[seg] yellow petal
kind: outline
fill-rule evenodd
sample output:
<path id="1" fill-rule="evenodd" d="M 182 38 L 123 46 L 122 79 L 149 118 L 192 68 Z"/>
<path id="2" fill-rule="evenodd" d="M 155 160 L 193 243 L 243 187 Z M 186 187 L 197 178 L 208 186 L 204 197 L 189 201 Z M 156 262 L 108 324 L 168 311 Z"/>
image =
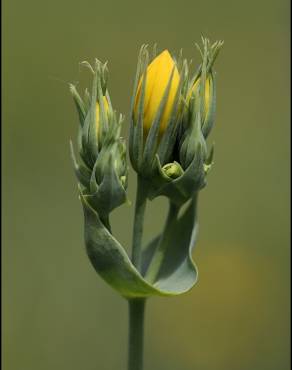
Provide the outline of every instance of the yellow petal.
<path id="1" fill-rule="evenodd" d="M 100 109 L 98 101 L 96 104 L 96 133 L 98 137 L 99 124 L 100 116 Z M 105 112 L 108 113 L 109 107 L 108 102 L 105 96 L 103 98 L 104 108 L 105 106 Z"/>
<path id="2" fill-rule="evenodd" d="M 165 50 L 153 60 L 147 69 L 147 73 L 143 117 L 144 118 L 143 122 L 144 132 L 148 133 L 153 123 L 156 114 L 164 94 L 173 69 L 174 67 L 174 71 L 167 101 L 161 120 L 159 132 L 161 134 L 164 132 L 170 117 L 178 88 L 180 77 L 176 65 L 169 52 Z M 138 103 L 141 92 L 142 82 L 142 76 L 138 85 L 134 111 L 137 115 L 138 107 Z"/>
<path id="3" fill-rule="evenodd" d="M 205 85 L 205 117 L 210 107 L 211 92 L 211 76 L 207 77 Z M 196 80 L 193 86 L 188 95 L 187 101 L 188 100 L 191 98 L 192 94 L 195 94 L 197 89 L 198 89 L 200 81 L 200 78 Z"/>

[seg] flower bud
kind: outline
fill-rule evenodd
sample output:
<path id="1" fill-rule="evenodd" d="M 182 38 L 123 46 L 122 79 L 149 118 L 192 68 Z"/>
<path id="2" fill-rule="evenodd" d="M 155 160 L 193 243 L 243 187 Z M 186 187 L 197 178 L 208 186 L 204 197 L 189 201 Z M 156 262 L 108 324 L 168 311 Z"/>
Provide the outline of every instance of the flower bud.
<path id="1" fill-rule="evenodd" d="M 178 162 L 174 162 L 172 163 L 168 163 L 163 166 L 162 169 L 164 175 L 171 179 L 175 179 L 180 177 L 184 172 L 181 166 Z"/>
<path id="2" fill-rule="evenodd" d="M 129 144 L 129 151 L 131 163 L 140 178 L 147 183 L 147 195 L 150 200 L 162 195 L 168 197 L 179 206 L 191 198 L 206 185 L 206 175 L 212 164 L 212 159 L 208 153 L 206 139 L 212 127 L 214 121 L 215 91 L 214 75 L 212 69 L 214 61 L 222 44 L 220 41 L 210 45 L 208 39 L 203 39 L 202 62 L 193 78 L 189 80 L 189 63 L 180 55 L 177 61 L 172 58 L 166 49 L 148 65 L 149 56 L 147 47 L 143 46 L 140 52 L 134 86 L 134 92 L 131 104 L 131 120 Z"/>
<path id="3" fill-rule="evenodd" d="M 207 145 L 206 140 L 214 124 L 215 118 L 216 95 L 215 82 L 213 67 L 215 61 L 223 42 L 219 41 L 210 46 L 209 39 L 203 39 L 203 51 L 198 45 L 202 58 L 202 62 L 189 87 L 187 98 L 187 108 L 183 124 L 183 131 L 181 136 L 180 157 L 183 167 L 184 168 L 188 167 L 193 160 L 200 157 L 200 162 L 205 163 L 207 159 Z"/>
<path id="4" fill-rule="evenodd" d="M 161 177 L 169 182 L 163 185 L 161 181 L 156 191 L 150 194 L 151 198 L 161 195 L 165 195 L 177 204 L 181 204 L 186 201 L 206 185 L 206 176 L 213 163 L 213 148 L 208 155 L 207 141 L 206 140 L 214 123 L 215 107 L 216 100 L 215 91 L 215 81 L 213 69 L 214 62 L 223 43 L 219 41 L 211 45 L 207 39 L 203 38 L 203 50 L 198 46 L 202 59 L 202 61 L 196 73 L 187 86 L 185 102 L 185 107 L 182 120 L 179 124 L 179 130 L 177 138 L 177 143 L 174 148 L 173 155 L 168 164 L 162 161 L 158 161 Z"/>
<path id="5" fill-rule="evenodd" d="M 170 118 L 177 93 L 180 79 L 178 70 L 176 65 L 170 54 L 166 49 L 161 54 L 156 57 L 149 65 L 146 72 L 146 84 L 144 100 L 143 121 L 143 128 L 146 137 L 153 123 L 171 77 L 172 78 L 166 103 L 160 122 L 159 131 L 159 135 L 162 135 L 166 128 Z M 135 120 L 138 116 L 138 110 L 139 100 L 141 96 L 142 84 L 144 76 L 142 75 L 138 84 L 135 100 L 134 112 Z"/>
<path id="6" fill-rule="evenodd" d="M 106 219 L 111 211 L 126 201 L 127 174 L 126 151 L 125 143 L 121 140 L 120 135 L 122 119 L 121 114 L 118 118 L 112 107 L 107 87 L 107 70 L 106 65 L 96 60 L 93 68 L 87 61 L 82 63 L 89 68 L 93 74 L 92 90 L 91 95 L 86 89 L 85 98 L 82 99 L 73 85 L 70 88 L 79 116 L 80 122 L 78 140 L 78 149 L 82 162 L 78 163 L 71 143 L 71 152 L 76 175 L 81 186 L 81 190 L 82 194 L 95 211 L 105 219 Z"/>
<path id="7" fill-rule="evenodd" d="M 182 119 L 183 111 L 181 108 L 186 98 L 187 89 L 188 85 L 187 62 L 181 58 L 178 62 L 172 58 L 169 52 L 165 50 L 156 57 L 156 50 L 152 61 L 149 65 L 149 54 L 146 46 L 142 46 L 140 51 L 131 105 L 131 120 L 129 144 L 129 151 L 131 163 L 138 174 L 145 179 L 151 179 L 159 174 L 157 155 L 162 165 L 172 161 L 174 144 L 175 145 L 178 128 Z"/>

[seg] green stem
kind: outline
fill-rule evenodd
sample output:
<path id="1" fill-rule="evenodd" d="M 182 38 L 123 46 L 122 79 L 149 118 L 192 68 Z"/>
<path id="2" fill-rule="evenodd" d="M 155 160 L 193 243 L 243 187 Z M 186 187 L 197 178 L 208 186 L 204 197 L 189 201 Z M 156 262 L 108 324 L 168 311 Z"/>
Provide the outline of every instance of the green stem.
<path id="1" fill-rule="evenodd" d="M 132 248 L 132 261 L 139 272 L 141 268 L 141 253 L 142 245 L 143 227 L 145 208 L 146 210 L 147 191 L 145 182 L 138 176 L 137 179 L 137 192 L 136 197 L 135 214 L 133 231 Z"/>
<path id="2" fill-rule="evenodd" d="M 128 366 L 128 370 L 143 370 L 143 347 L 144 325 L 144 317 L 145 299 L 134 299 L 129 301 L 129 329 Z"/>
<path id="3" fill-rule="evenodd" d="M 129 337 L 128 360 L 128 370 L 143 370 L 143 336 L 145 299 L 133 299 L 129 301 Z M 137 189 L 133 232 L 132 247 L 132 261 L 137 270 L 141 271 L 141 259 L 142 241 L 143 231 L 144 215 L 146 207 L 147 193 L 147 187 L 144 181 L 138 176 L 137 179 Z"/>
<path id="4" fill-rule="evenodd" d="M 153 283 L 157 277 L 159 271 L 164 259 L 165 254 L 168 244 L 168 235 L 167 231 L 171 226 L 174 220 L 176 220 L 176 216 L 179 208 L 178 206 L 171 202 L 170 202 L 169 206 L 169 210 L 166 222 L 158 244 L 148 268 L 145 278 L 148 282 Z"/>

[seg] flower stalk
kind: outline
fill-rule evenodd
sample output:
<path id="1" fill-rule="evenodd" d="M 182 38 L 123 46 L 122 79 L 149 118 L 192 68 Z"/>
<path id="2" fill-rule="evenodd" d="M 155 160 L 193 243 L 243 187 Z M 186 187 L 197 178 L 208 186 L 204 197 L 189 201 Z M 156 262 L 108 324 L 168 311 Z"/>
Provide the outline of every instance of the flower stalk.
<path id="1" fill-rule="evenodd" d="M 129 301 L 129 331 L 128 354 L 128 370 L 143 370 L 143 354 L 144 344 L 143 346 L 144 338 L 144 316 L 146 299 L 133 299 Z"/>
<path id="2" fill-rule="evenodd" d="M 144 338 L 144 312 L 146 300 L 144 299 L 131 299 L 128 301 L 129 305 L 129 327 L 128 358 L 128 370 L 143 370 L 143 356 L 144 348 L 143 344 Z M 141 271 L 142 243 L 144 220 L 147 198 L 146 184 L 141 177 L 137 176 L 137 187 L 134 219 L 133 228 L 132 253 L 132 261 L 137 270 Z"/>
<path id="3" fill-rule="evenodd" d="M 139 272 L 141 269 L 141 254 L 142 242 L 143 232 L 144 216 L 146 207 L 147 197 L 147 189 L 146 191 L 147 186 L 145 181 L 141 177 L 137 176 L 137 189 L 136 196 L 135 211 L 133 227 L 132 242 L 132 262 Z"/>

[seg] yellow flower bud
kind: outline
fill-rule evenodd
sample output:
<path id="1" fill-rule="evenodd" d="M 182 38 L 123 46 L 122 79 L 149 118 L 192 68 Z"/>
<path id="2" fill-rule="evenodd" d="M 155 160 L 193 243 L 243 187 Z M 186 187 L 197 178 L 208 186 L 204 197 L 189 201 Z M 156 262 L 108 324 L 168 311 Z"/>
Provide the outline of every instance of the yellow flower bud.
<path id="1" fill-rule="evenodd" d="M 147 73 L 145 95 L 144 105 L 143 124 L 144 132 L 147 134 L 151 127 L 160 104 L 168 84 L 173 69 L 174 67 L 174 73 L 172 79 L 168 97 L 163 114 L 161 118 L 159 132 L 160 136 L 165 130 L 170 117 L 177 92 L 180 78 L 178 70 L 175 63 L 170 54 L 166 49 L 151 62 L 147 69 Z M 139 82 L 135 99 L 134 113 L 137 120 L 138 104 L 142 87 L 143 75 Z"/>
<path id="2" fill-rule="evenodd" d="M 96 104 L 96 133 L 98 137 L 99 128 L 100 112 L 100 107 L 98 101 Z M 104 95 L 103 97 L 103 101 L 105 109 L 106 114 L 108 114 L 109 106 L 107 99 Z"/>

